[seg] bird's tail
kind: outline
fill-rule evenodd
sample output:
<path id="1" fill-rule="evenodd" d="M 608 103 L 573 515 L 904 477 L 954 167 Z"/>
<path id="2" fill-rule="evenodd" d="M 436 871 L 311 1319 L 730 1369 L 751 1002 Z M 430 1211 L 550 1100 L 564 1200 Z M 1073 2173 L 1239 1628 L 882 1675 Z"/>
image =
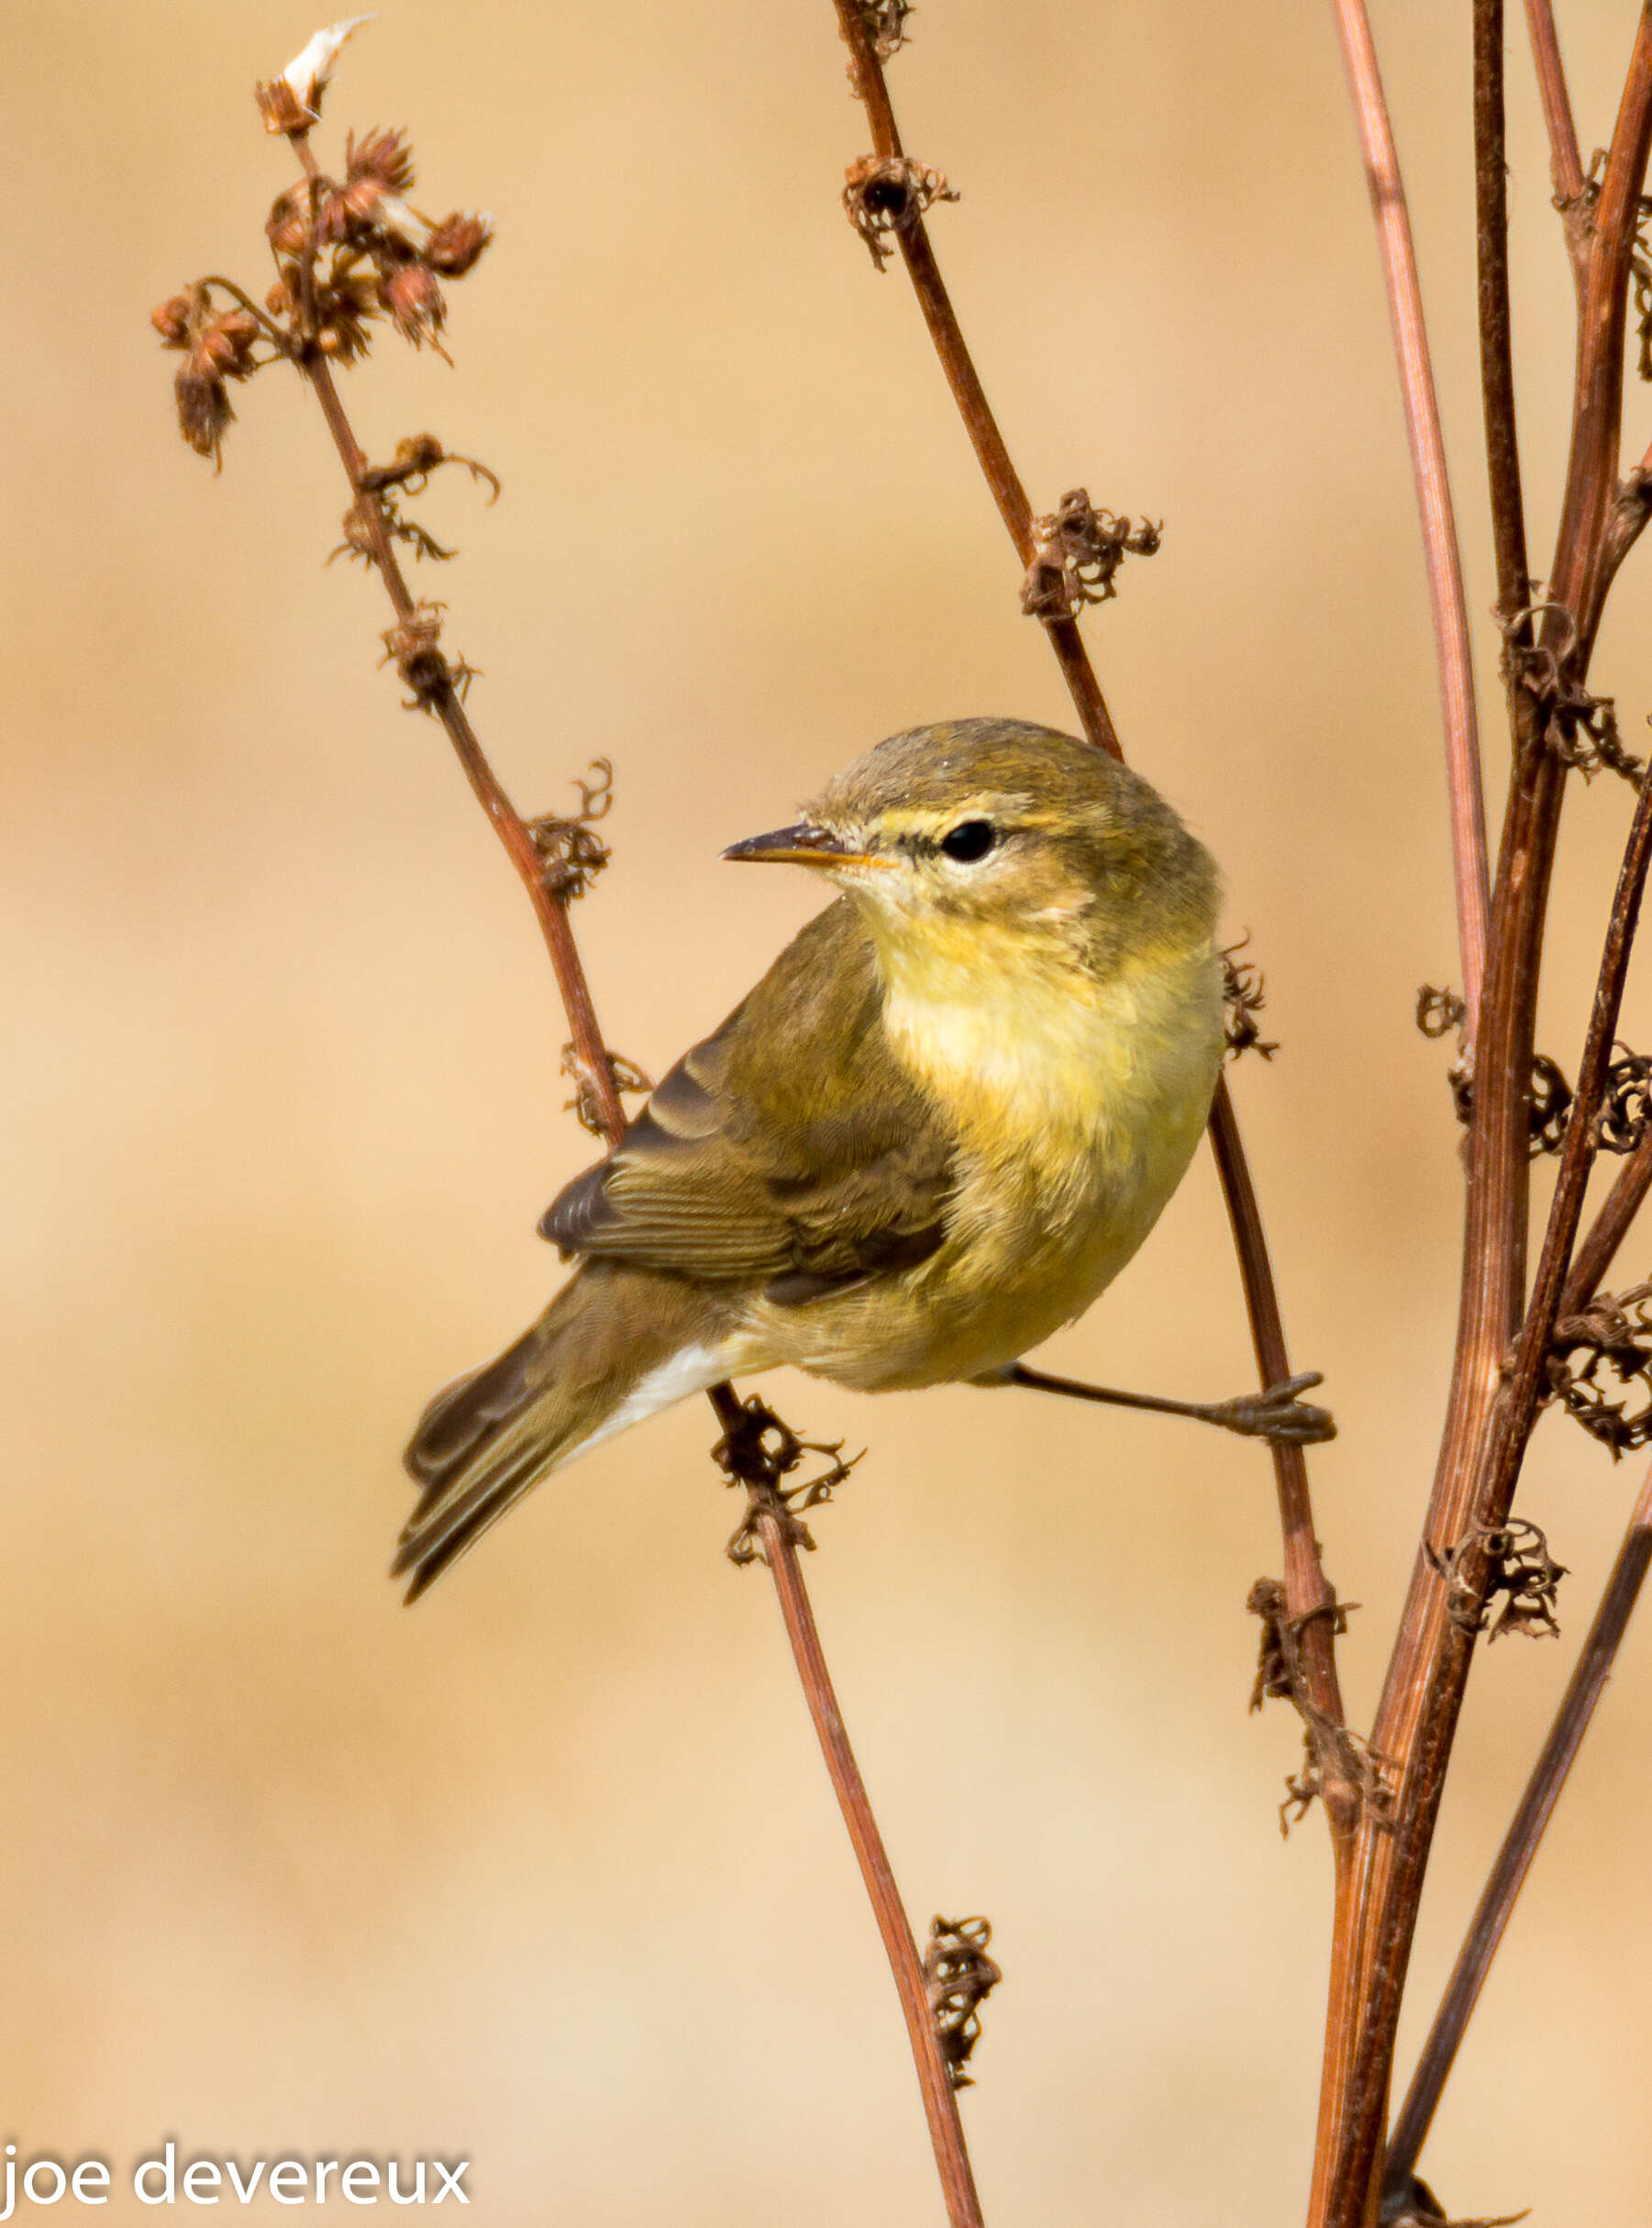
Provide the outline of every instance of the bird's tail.
<path id="1" fill-rule="evenodd" d="M 410 1603 L 544 1476 L 593 1445 L 726 1375 L 704 1294 L 678 1280 L 606 1263 L 587 1265 L 566 1285 L 535 1324 L 495 1360 L 448 1385 L 427 1407 L 403 1458 L 421 1494 L 399 1540 L 391 1575 L 413 1574 L 405 1599 Z"/>

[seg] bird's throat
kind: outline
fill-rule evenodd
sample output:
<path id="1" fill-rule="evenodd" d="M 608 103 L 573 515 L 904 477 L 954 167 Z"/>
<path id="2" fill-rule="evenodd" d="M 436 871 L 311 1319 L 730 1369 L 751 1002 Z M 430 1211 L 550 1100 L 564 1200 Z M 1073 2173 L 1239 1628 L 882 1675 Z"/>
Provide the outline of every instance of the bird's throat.
<path id="1" fill-rule="evenodd" d="M 1059 1181 L 1070 1181 L 1070 1162 L 1122 1153 L 1132 1158 L 1166 1122 L 1176 1135 L 1203 1122 L 1219 1054 L 1220 995 L 1208 939 L 1192 948 L 1157 953 L 1102 976 L 1085 965 L 1067 940 L 970 923 L 968 933 L 884 933 L 878 940 L 891 1045 L 968 1141 L 992 1164 L 1014 1163 Z"/>

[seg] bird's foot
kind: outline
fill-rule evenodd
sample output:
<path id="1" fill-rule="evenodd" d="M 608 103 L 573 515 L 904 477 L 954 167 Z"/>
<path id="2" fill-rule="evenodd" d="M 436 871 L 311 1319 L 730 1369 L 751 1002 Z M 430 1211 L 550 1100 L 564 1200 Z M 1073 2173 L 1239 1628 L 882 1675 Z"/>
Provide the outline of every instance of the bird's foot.
<path id="1" fill-rule="evenodd" d="M 1209 1404 L 1203 1412 L 1209 1420 L 1243 1435 L 1259 1436 L 1276 1444 L 1303 1446 L 1325 1442 L 1336 1437 L 1336 1425 L 1329 1411 L 1301 1400 L 1299 1394 L 1324 1382 L 1322 1372 L 1309 1371 L 1296 1374 L 1259 1392 Z"/>

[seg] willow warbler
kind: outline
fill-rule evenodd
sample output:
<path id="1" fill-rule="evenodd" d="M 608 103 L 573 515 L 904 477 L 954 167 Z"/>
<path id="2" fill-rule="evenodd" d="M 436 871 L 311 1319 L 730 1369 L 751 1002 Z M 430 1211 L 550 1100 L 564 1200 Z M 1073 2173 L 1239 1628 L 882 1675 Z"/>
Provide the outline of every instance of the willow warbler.
<path id="1" fill-rule="evenodd" d="M 405 1458 L 421 1492 L 394 1561 L 414 1599 L 549 1471 L 628 1426 L 731 1375 L 786 1364 L 865 1391 L 1007 1379 L 1023 1353 L 1084 1311 L 1138 1248 L 1184 1172 L 1207 1117 L 1224 1049 L 1222 973 L 1213 942 L 1218 881 L 1211 857 L 1148 783 L 1094 748 L 1036 725 L 978 718 L 922 727 L 884 740 L 831 782 L 797 825 L 732 846 L 726 859 L 806 866 L 842 893 L 805 927 L 721 1026 L 671 1070 L 613 1155 L 565 1188 L 539 1227 L 579 1267 L 535 1325 L 498 1358 L 439 1392 L 422 1417 Z"/>

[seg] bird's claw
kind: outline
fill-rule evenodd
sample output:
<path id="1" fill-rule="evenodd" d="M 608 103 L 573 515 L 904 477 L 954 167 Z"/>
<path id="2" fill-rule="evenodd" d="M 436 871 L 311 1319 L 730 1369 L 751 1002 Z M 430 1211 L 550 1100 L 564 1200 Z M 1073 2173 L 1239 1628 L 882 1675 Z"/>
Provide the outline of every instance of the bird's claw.
<path id="1" fill-rule="evenodd" d="M 1299 1399 L 1299 1394 L 1323 1382 L 1323 1372 L 1301 1372 L 1256 1394 L 1244 1395 L 1213 1405 L 1207 1412 L 1210 1420 L 1243 1435 L 1261 1436 L 1275 1444 L 1305 1446 L 1332 1440 L 1337 1434 L 1335 1421 L 1329 1411 Z"/>

